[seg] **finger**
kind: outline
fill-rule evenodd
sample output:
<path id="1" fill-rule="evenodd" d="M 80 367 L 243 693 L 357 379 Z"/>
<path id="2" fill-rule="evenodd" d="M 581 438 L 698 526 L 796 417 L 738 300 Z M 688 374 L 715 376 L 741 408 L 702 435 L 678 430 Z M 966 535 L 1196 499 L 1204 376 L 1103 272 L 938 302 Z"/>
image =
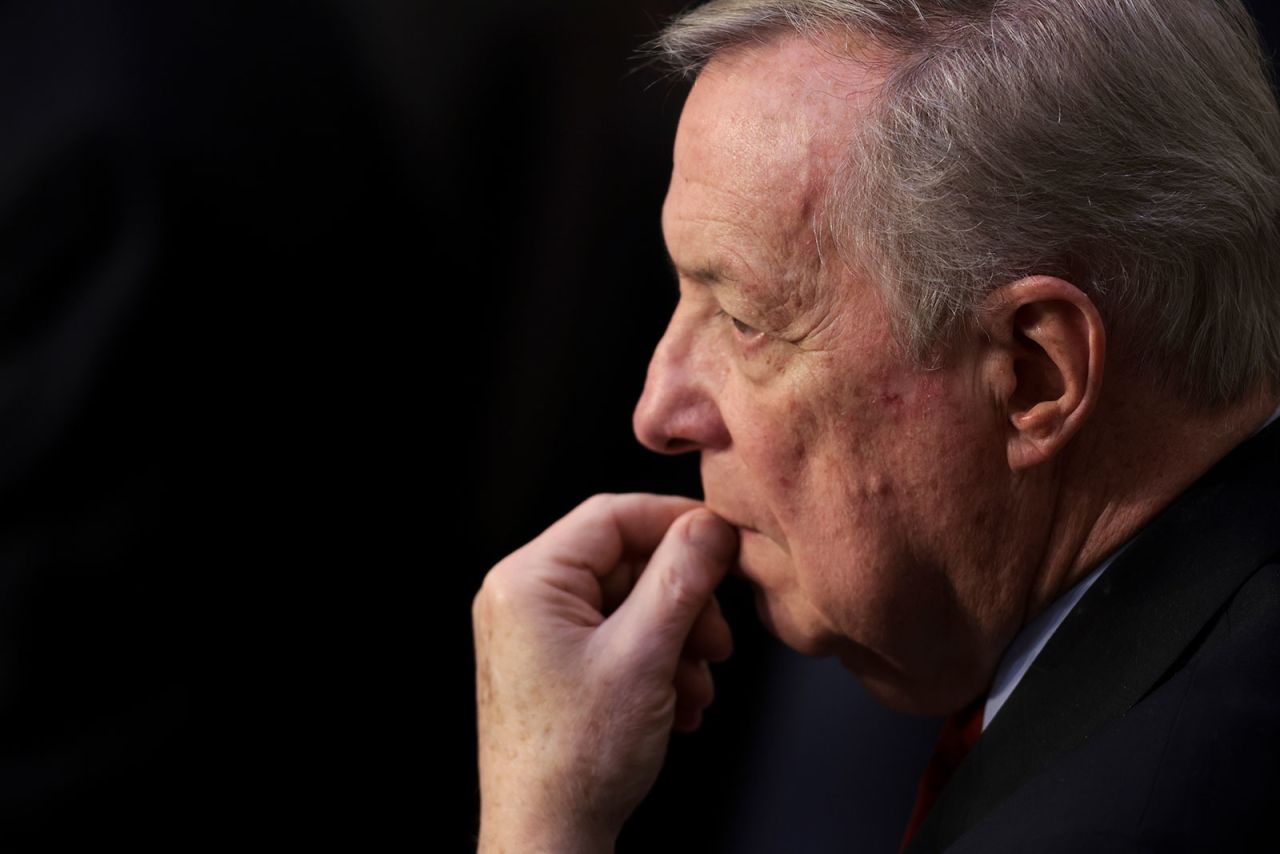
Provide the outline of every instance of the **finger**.
<path id="1" fill-rule="evenodd" d="M 720 609 L 717 598 L 713 595 L 698 617 L 682 652 L 682 658 L 703 659 L 718 663 L 727 660 L 732 653 L 733 643 L 731 630 Z"/>
<path id="2" fill-rule="evenodd" d="M 587 499 L 529 543 L 506 557 L 486 576 L 486 585 L 524 589 L 531 585 L 545 593 L 554 590 L 567 595 L 561 604 L 576 611 L 585 603 L 587 609 L 575 614 L 575 620 L 594 624 L 615 609 L 631 590 L 640 571 L 667 529 L 680 514 L 701 505 L 685 497 L 644 494 L 600 495 Z"/>
<path id="3" fill-rule="evenodd" d="M 701 710 L 711 705 L 714 699 L 714 683 L 708 663 L 704 660 L 681 659 L 677 666 L 674 683 L 677 693 L 677 704 Z"/>
<path id="4" fill-rule="evenodd" d="M 672 525 L 654 553 L 631 594 L 606 623 L 609 637 L 617 645 L 616 652 L 628 657 L 634 672 L 660 682 L 668 682 L 674 677 L 677 662 L 698 616 L 706 606 L 715 588 L 724 577 L 737 553 L 738 541 L 736 529 L 708 511 L 701 509 L 688 512 Z"/>
<path id="5" fill-rule="evenodd" d="M 610 614 L 622 603 L 633 588 L 648 559 L 649 555 L 632 559 L 622 559 L 613 571 L 597 577 L 593 575 L 602 593 L 601 612 L 606 615 Z"/>
<path id="6" fill-rule="evenodd" d="M 700 709 L 678 707 L 673 721 L 672 730 L 683 733 L 692 733 L 696 731 L 701 727 L 703 713 Z"/>
<path id="7" fill-rule="evenodd" d="M 707 662 L 682 659 L 678 662 L 674 683 L 677 693 L 676 711 L 674 723 L 674 728 L 684 732 L 696 729 L 701 720 L 703 712 L 714 701 L 714 682 Z"/>
<path id="8" fill-rule="evenodd" d="M 608 575 L 627 557 L 647 557 L 657 547 L 672 524 L 680 515 L 701 506 L 700 502 L 686 497 L 634 493 L 619 495 L 597 495 L 585 501 L 523 548 L 520 552 L 564 565 L 587 569 L 598 576 Z"/>

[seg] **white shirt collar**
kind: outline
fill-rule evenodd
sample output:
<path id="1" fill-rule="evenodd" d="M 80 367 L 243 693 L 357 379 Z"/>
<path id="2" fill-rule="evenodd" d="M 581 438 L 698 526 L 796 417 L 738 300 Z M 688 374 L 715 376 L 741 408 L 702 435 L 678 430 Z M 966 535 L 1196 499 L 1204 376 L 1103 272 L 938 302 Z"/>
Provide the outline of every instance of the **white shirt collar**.
<path id="1" fill-rule="evenodd" d="M 1043 612 L 1028 624 L 1023 629 L 1008 648 L 998 668 L 984 708 L 983 723 L 984 730 L 1002 707 L 1045 645 L 1069 613 L 1093 584 L 1124 550 L 1124 546 L 1113 553 L 1088 575 L 1055 601 Z"/>
<path id="2" fill-rule="evenodd" d="M 1127 543 L 1114 552 L 1086 577 L 1052 603 L 1045 611 L 1024 627 L 1006 651 L 997 671 L 984 708 L 983 725 L 984 730 L 1002 707 L 1045 645 L 1066 617 L 1092 585 L 1127 547 Z M 1253 435 L 1255 435 L 1280 418 L 1280 407 L 1271 416 Z"/>
<path id="3" fill-rule="evenodd" d="M 1280 419 L 1280 407 L 1271 416 L 1253 435 L 1256 435 L 1272 423 L 1279 419 Z"/>

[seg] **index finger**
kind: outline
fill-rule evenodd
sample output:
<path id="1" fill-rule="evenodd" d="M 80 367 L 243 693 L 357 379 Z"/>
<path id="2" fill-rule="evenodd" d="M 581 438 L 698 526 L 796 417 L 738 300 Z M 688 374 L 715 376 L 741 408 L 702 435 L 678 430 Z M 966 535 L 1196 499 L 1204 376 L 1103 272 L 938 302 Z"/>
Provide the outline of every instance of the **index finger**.
<path id="1" fill-rule="evenodd" d="M 624 559 L 651 554 L 673 522 L 687 511 L 702 506 L 702 502 L 686 497 L 638 493 L 595 495 L 556 522 L 521 550 L 565 566 L 586 569 L 599 577 L 607 575 Z"/>

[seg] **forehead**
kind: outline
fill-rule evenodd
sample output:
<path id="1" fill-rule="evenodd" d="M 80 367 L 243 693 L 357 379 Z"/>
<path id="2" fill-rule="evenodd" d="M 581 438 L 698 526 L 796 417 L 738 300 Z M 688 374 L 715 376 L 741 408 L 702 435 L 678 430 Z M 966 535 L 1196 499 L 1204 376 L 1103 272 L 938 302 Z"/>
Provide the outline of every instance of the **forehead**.
<path id="1" fill-rule="evenodd" d="M 877 83 L 861 64 L 854 64 L 799 36 L 790 36 L 765 44 L 736 49 L 712 60 L 699 76 L 687 100 L 676 137 L 672 180 L 663 214 L 665 231 L 675 262 L 752 267 L 783 259 L 762 256 L 791 255 L 816 241 L 814 218 L 836 167 L 849 155 L 856 131 Z M 682 259 L 681 254 L 693 251 L 713 258 Z"/>

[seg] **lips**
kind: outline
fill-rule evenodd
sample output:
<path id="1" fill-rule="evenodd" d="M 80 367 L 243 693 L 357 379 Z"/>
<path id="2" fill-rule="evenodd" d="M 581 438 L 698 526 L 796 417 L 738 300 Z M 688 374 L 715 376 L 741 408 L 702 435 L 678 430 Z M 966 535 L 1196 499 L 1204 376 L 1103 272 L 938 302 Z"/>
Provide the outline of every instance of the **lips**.
<path id="1" fill-rule="evenodd" d="M 707 507 L 714 513 L 737 530 L 739 537 L 739 557 L 730 569 L 730 574 L 736 577 L 751 581 L 752 577 L 742 567 L 741 549 L 751 537 L 763 537 L 764 535 L 755 527 L 742 521 L 736 513 L 726 511 L 708 501 Z"/>
<path id="2" fill-rule="evenodd" d="M 741 531 L 747 531 L 759 533 L 758 529 L 741 521 L 737 514 L 723 510 L 710 502 L 706 502 L 707 509 L 710 510 L 723 520 Z"/>
<path id="3" fill-rule="evenodd" d="M 709 505 L 708 508 L 720 518 L 737 530 L 740 539 L 747 535 L 760 535 L 759 530 L 753 526 L 743 523 L 733 516 Z"/>

